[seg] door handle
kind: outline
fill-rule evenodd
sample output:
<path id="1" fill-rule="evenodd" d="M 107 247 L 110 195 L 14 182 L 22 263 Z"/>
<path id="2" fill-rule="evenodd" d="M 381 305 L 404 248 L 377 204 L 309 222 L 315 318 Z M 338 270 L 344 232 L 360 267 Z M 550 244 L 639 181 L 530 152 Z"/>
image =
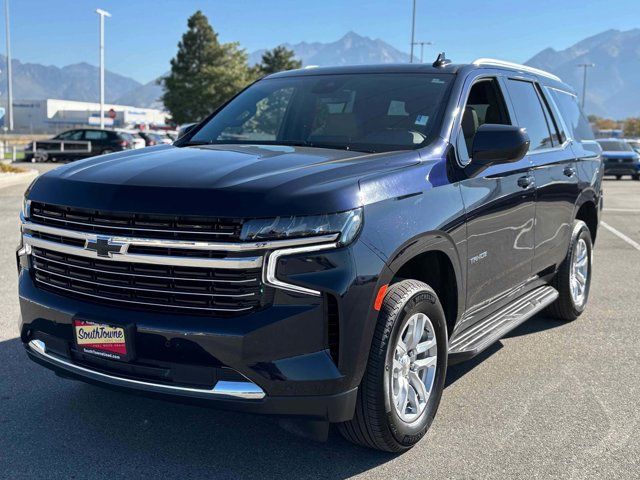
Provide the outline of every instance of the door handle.
<path id="1" fill-rule="evenodd" d="M 534 179 L 531 175 L 528 175 L 518 178 L 517 182 L 518 186 L 524 189 L 531 187 L 529 186 L 534 186 Z"/>
<path id="2" fill-rule="evenodd" d="M 576 172 L 575 168 L 568 166 L 564 168 L 563 172 L 565 176 L 570 177 L 574 176 L 576 173 Z"/>

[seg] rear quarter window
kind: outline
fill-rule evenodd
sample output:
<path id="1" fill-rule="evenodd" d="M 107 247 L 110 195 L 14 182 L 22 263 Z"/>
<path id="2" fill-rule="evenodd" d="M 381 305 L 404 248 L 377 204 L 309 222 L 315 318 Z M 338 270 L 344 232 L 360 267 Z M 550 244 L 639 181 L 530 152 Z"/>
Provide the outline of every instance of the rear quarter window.
<path id="1" fill-rule="evenodd" d="M 561 91 L 551 87 L 549 90 L 561 114 L 572 138 L 578 141 L 589 140 L 593 140 L 594 136 L 590 125 L 586 117 L 578 104 L 576 96 L 568 92 Z"/>

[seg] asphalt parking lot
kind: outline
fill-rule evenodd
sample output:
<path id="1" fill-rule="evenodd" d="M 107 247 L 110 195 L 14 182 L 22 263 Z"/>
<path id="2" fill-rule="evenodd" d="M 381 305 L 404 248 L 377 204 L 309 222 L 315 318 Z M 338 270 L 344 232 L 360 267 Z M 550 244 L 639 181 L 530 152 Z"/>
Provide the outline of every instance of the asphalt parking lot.
<path id="1" fill-rule="evenodd" d="M 18 214 L 25 185 L 0 188 L 0 478 L 221 478 L 436 478 L 607 478 L 640 478 L 640 352 L 638 345 L 640 310 L 637 303 L 640 280 L 640 181 L 605 181 L 605 217 L 596 244 L 594 272 L 589 309 L 577 321 L 565 324 L 538 315 L 474 360 L 449 369 L 447 384 L 439 411 L 428 435 L 416 448 L 398 457 L 352 446 L 333 431 L 327 443 L 316 443 L 288 434 L 271 418 L 216 411 L 130 396 L 59 378 L 28 360 L 18 339 L 18 307 L 14 250 L 18 240 Z M 52 166 L 37 164 L 39 170 Z"/>

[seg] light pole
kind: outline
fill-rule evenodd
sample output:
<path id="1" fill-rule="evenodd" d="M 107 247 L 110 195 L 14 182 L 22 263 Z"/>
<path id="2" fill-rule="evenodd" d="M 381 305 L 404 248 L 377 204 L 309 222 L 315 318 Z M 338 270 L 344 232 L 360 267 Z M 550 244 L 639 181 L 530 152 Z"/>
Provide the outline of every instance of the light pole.
<path id="1" fill-rule="evenodd" d="M 410 58 L 409 62 L 413 64 L 413 57 L 415 41 L 415 31 L 416 9 L 416 0 L 413 0 L 412 18 L 411 37 L 410 54 Z"/>
<path id="2" fill-rule="evenodd" d="M 14 126 L 13 121 L 13 104 L 12 81 L 12 66 L 10 42 L 10 33 L 9 10 L 9 0 L 5 0 L 5 13 L 6 47 L 7 69 L 7 82 L 8 104 L 7 112 L 8 120 L 8 130 L 12 131 Z"/>
<path id="3" fill-rule="evenodd" d="M 591 63 L 584 63 L 576 65 L 583 68 L 583 88 L 581 106 L 584 111 L 586 98 L 587 82 L 587 69 L 590 67 L 595 67 L 595 64 Z"/>
<path id="4" fill-rule="evenodd" d="M 423 57 L 424 50 L 424 46 L 427 45 L 433 45 L 433 42 L 429 41 L 420 41 L 418 42 L 414 42 L 415 45 L 420 45 L 420 63 L 423 63 L 423 61 L 424 55 Z"/>
<path id="5" fill-rule="evenodd" d="M 97 9 L 95 13 L 98 13 L 100 17 L 100 128 L 104 129 L 104 61 L 104 17 L 111 17 L 110 13 L 106 11 L 101 9 Z"/>

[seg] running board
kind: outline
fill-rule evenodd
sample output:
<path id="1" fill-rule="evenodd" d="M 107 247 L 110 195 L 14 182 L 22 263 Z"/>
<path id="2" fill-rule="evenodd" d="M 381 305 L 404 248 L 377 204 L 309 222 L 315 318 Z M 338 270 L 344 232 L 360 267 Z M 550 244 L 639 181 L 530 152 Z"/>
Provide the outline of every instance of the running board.
<path id="1" fill-rule="evenodd" d="M 480 353 L 503 336 L 554 302 L 559 295 L 556 289 L 550 286 L 542 286 L 520 297 L 485 319 L 454 336 L 450 341 L 448 359 L 448 364 L 455 364 L 469 359 Z"/>

